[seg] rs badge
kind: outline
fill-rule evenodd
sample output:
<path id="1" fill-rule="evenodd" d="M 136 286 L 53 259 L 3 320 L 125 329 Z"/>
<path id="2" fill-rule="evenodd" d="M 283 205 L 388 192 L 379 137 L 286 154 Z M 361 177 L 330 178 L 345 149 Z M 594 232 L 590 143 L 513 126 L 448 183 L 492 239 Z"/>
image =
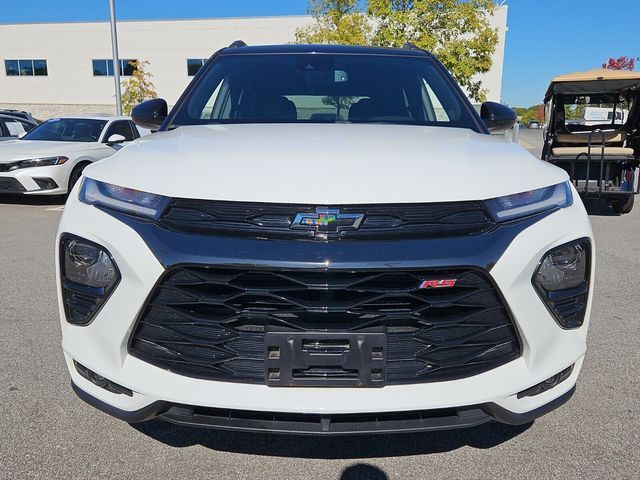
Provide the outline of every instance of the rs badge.
<path id="1" fill-rule="evenodd" d="M 423 280 L 420 285 L 418 289 L 424 289 L 445 288 L 450 288 L 455 286 L 457 282 L 457 279 L 434 279 L 430 280 Z"/>

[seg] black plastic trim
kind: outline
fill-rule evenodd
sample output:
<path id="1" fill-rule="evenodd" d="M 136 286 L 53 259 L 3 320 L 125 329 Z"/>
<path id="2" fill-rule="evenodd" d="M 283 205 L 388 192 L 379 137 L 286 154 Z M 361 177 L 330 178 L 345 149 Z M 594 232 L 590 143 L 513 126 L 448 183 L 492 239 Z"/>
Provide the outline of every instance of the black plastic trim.
<path id="1" fill-rule="evenodd" d="M 575 392 L 576 386 L 574 385 L 571 389 L 562 395 L 548 403 L 538 408 L 528 412 L 522 413 L 515 413 L 501 407 L 494 403 L 488 403 L 483 406 L 483 410 L 489 415 L 493 417 L 496 421 L 512 425 L 519 425 L 531 422 L 536 419 L 558 408 L 568 402 Z"/>
<path id="2" fill-rule="evenodd" d="M 569 391 L 545 405 L 526 413 L 515 413 L 501 407 L 494 403 L 489 403 L 459 408 L 405 412 L 393 412 L 327 415 L 260 412 L 193 407 L 160 401 L 155 402 L 139 410 L 127 411 L 114 407 L 90 395 L 72 382 L 72 387 L 77 396 L 90 405 L 112 416 L 130 423 L 140 423 L 157 417 L 174 424 L 221 430 L 272 433 L 313 435 L 329 436 L 340 435 L 421 432 L 475 427 L 493 420 L 512 425 L 520 425 L 529 423 L 565 404 L 574 395 L 576 387 L 572 387 Z"/>
<path id="3" fill-rule="evenodd" d="M 304 242 L 293 240 L 274 240 L 252 239 L 181 233 L 166 230 L 149 221 L 106 208 L 102 210 L 132 228 L 143 240 L 164 267 L 179 265 L 199 265 L 254 266 L 285 268 L 369 268 L 441 268 L 467 266 L 474 266 L 490 271 L 514 239 L 525 230 L 554 211 L 547 211 L 525 218 L 504 223 L 485 234 L 443 238 L 409 239 L 389 239 L 384 242 L 367 240 L 332 242 Z"/>
<path id="4" fill-rule="evenodd" d="M 129 423 L 138 423 L 153 419 L 170 407 L 169 403 L 161 401 L 155 402 L 141 409 L 133 411 L 126 411 L 113 406 L 91 395 L 79 387 L 72 381 L 71 384 L 73 390 L 79 398 L 88 404 L 97 409 L 114 417 Z"/>
<path id="5" fill-rule="evenodd" d="M 46 177 L 33 177 L 33 180 L 37 183 L 40 188 L 40 190 L 50 190 L 54 189 L 59 188 L 59 186 L 52 178 Z"/>
<path id="6" fill-rule="evenodd" d="M 129 389 L 110 380 L 104 377 L 102 377 L 105 381 L 103 385 L 97 384 L 93 377 L 98 374 L 87 367 L 74 360 L 73 362 L 77 373 L 87 380 L 91 382 L 95 385 L 108 391 L 115 394 L 123 394 L 133 398 L 133 392 Z"/>
<path id="7" fill-rule="evenodd" d="M 18 179 L 14 177 L 0 177 L 0 194 L 18 194 L 23 193 L 27 191 L 26 189 Z"/>

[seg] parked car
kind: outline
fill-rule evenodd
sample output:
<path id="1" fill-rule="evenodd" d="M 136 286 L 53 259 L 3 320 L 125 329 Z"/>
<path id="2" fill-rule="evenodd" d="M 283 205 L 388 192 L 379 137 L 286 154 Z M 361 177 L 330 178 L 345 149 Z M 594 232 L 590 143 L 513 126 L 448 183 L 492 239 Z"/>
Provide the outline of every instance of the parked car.
<path id="1" fill-rule="evenodd" d="M 103 162 L 89 166 L 66 204 L 57 235 L 57 278 L 64 354 L 76 394 L 93 406 L 131 423 L 158 417 L 171 422 L 222 429 L 323 434 L 417 431 L 474 426 L 492 420 L 513 424 L 527 423 L 565 403 L 573 394 L 585 353 L 593 280 L 593 236 L 586 211 L 564 172 L 489 131 L 506 131 L 516 120 L 513 110 L 490 101 L 482 105 L 480 116 L 436 57 L 409 45 L 403 49 L 316 45 L 251 47 L 238 43 L 213 55 L 169 114 L 165 100 L 154 99 L 137 106 L 132 116 L 139 126 L 158 131 Z"/>
<path id="2" fill-rule="evenodd" d="M 8 140 L 14 140 L 19 138 L 37 126 L 37 123 L 22 118 L 6 115 L 0 113 L 0 142 Z"/>
<path id="3" fill-rule="evenodd" d="M 537 121 L 529 121 L 527 125 L 527 128 L 530 129 L 540 129 L 540 123 Z"/>
<path id="4" fill-rule="evenodd" d="M 0 115 L 7 115 L 22 119 L 37 124 L 41 123 L 37 119 L 33 117 L 31 113 L 25 111 L 12 109 L 0 109 Z"/>
<path id="5" fill-rule="evenodd" d="M 71 190 L 87 165 L 110 156 L 123 146 L 149 131 L 138 128 L 128 117 L 74 117 L 51 119 L 34 128 L 21 138 L 0 143 L 0 194 L 55 195 L 64 194 Z"/>

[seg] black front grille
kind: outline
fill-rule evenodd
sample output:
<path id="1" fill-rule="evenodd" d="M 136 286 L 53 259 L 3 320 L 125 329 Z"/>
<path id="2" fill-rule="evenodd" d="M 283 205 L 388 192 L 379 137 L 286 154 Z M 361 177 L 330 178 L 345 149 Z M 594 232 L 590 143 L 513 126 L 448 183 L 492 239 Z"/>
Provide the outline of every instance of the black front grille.
<path id="1" fill-rule="evenodd" d="M 27 191 L 22 184 L 16 178 L 6 177 L 0 177 L 0 193 L 21 193 Z"/>
<path id="2" fill-rule="evenodd" d="M 447 203 L 328 206 L 213 201 L 174 199 L 159 221 L 159 226 L 176 232 L 258 238 L 315 240 L 360 239 L 453 237 L 487 232 L 496 226 L 482 202 L 451 202 Z M 316 232 L 311 228 L 291 228 L 298 214 L 313 214 L 322 208 L 339 210 L 343 214 L 363 214 L 364 218 L 358 229 L 344 229 L 323 234 Z"/>
<path id="3" fill-rule="evenodd" d="M 265 383 L 264 335 L 267 328 L 290 329 L 297 331 L 332 331 L 355 332 L 376 327 L 387 331 L 387 385 L 450 380 L 479 374 L 515 359 L 520 355 L 520 346 L 514 326 L 497 290 L 483 271 L 472 269 L 420 270 L 411 271 L 253 270 L 205 267 L 180 267 L 168 271 L 148 300 L 130 341 L 131 354 L 154 365 L 182 375 L 213 380 L 258 383 Z M 456 279 L 455 287 L 420 289 L 422 281 Z"/>

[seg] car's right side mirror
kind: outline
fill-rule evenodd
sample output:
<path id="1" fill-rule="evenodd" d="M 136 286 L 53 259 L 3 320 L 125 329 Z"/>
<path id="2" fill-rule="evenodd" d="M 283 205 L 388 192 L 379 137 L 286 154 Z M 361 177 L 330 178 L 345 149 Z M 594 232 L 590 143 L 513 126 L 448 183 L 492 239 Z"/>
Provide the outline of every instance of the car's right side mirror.
<path id="1" fill-rule="evenodd" d="M 493 133 L 497 133 L 504 132 L 513 127 L 517 120 L 517 114 L 510 108 L 497 102 L 484 102 L 481 106 L 481 118 L 489 131 Z"/>
<path id="2" fill-rule="evenodd" d="M 141 103 L 133 108 L 131 116 L 133 121 L 140 127 L 155 131 L 159 129 L 168 115 L 168 109 L 167 102 L 163 99 L 151 99 Z"/>

